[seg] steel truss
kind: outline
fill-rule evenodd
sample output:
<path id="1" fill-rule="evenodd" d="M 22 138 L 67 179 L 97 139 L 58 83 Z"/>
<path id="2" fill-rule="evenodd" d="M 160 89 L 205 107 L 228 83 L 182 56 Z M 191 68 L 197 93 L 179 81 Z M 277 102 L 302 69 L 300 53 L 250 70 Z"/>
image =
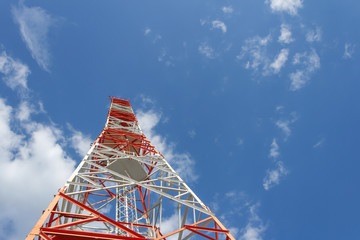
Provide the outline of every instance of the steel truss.
<path id="1" fill-rule="evenodd" d="M 235 240 L 229 232 L 180 177 L 164 158 L 146 138 L 139 125 L 132 108 L 128 100 L 112 97 L 105 127 L 102 132 L 67 182 L 54 198 L 26 239 L 27 240 L 39 239 L 46 240 L 52 239 L 56 240 L 117 239 L 151 239 L 156 240 L 169 239 L 188 240 L 186 239 Z M 167 213 L 178 212 L 178 228 L 170 233 L 162 231 L 163 213 L 166 209 Z"/>

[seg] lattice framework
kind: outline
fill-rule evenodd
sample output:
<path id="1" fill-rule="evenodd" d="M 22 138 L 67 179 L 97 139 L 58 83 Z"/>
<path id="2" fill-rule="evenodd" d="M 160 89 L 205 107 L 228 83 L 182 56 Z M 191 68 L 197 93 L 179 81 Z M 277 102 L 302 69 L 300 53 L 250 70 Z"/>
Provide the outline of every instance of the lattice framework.
<path id="1" fill-rule="evenodd" d="M 129 101 L 112 97 L 106 124 L 102 132 L 66 183 L 54 198 L 26 239 L 26 240 L 41 239 L 47 240 L 52 239 L 80 240 L 84 239 L 172 239 L 185 240 L 189 239 L 234 240 L 234 238 L 209 209 L 196 195 L 169 164 L 161 153 L 156 150 L 142 132 Z M 165 207 L 176 209 L 178 216 L 178 229 L 171 232 L 162 232 L 163 212 Z"/>

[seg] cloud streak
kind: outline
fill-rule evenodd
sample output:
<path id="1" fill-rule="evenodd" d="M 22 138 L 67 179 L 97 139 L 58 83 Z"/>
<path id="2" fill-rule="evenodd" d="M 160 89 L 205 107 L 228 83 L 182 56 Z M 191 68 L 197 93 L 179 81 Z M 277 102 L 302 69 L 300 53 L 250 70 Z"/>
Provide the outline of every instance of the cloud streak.
<path id="1" fill-rule="evenodd" d="M 286 24 L 282 24 L 281 27 L 280 31 L 280 35 L 278 39 L 279 42 L 282 43 L 288 44 L 294 41 L 293 37 L 292 39 L 292 34 L 290 28 L 290 26 Z"/>
<path id="2" fill-rule="evenodd" d="M 226 33 L 227 31 L 227 27 L 224 22 L 223 22 L 219 20 L 216 20 L 212 21 L 212 27 L 216 29 L 221 29 L 223 33 Z"/>
<path id="3" fill-rule="evenodd" d="M 278 158 L 280 154 L 279 151 L 279 147 L 277 143 L 275 138 L 274 137 L 272 144 L 271 142 L 271 146 L 269 156 L 270 157 L 274 159 L 277 159 Z"/>
<path id="4" fill-rule="evenodd" d="M 269 59 L 267 56 L 267 46 L 270 41 L 271 41 L 271 37 L 272 36 L 268 35 L 265 37 L 255 36 L 255 37 L 247 39 L 242 47 L 241 53 L 237 56 L 237 60 L 241 60 L 245 59 L 246 63 L 245 68 L 253 70 L 254 72 L 263 71 L 264 74 L 266 74 L 268 70 L 269 63 Z"/>
<path id="5" fill-rule="evenodd" d="M 221 8 L 223 12 L 223 13 L 228 14 L 229 14 L 233 13 L 233 9 L 232 6 L 225 6 Z"/>
<path id="6" fill-rule="evenodd" d="M 303 4 L 303 0 L 266 0 L 265 3 L 269 4 L 273 12 L 285 12 L 291 15 L 297 15 L 298 11 L 298 9 L 303 7 L 302 2 Z"/>
<path id="7" fill-rule="evenodd" d="M 274 138 L 270 146 L 269 158 L 273 160 L 275 164 L 275 168 L 267 170 L 266 175 L 263 180 L 263 186 L 265 190 L 268 190 L 273 187 L 279 184 L 282 177 L 288 174 L 288 170 L 285 167 L 283 162 L 279 160 L 278 159 L 280 155 L 279 146 L 277 143 L 275 138 Z"/>
<path id="8" fill-rule="evenodd" d="M 297 121 L 298 118 L 296 112 L 292 112 L 294 113 L 291 113 L 291 118 L 289 119 L 283 119 L 276 121 L 275 125 L 282 131 L 285 137 L 284 140 L 286 141 L 291 134 L 291 130 L 290 125 Z"/>
<path id="9" fill-rule="evenodd" d="M 282 177 L 288 174 L 288 170 L 284 167 L 284 165 L 282 161 L 277 161 L 276 163 L 276 167 L 273 169 L 267 171 L 267 175 L 265 177 L 263 181 L 263 186 L 265 190 L 268 190 L 273 187 L 279 184 Z"/>
<path id="10" fill-rule="evenodd" d="M 0 73 L 5 74 L 2 78 L 6 85 L 12 89 L 13 90 L 17 88 L 23 89 L 27 89 L 27 78 L 30 73 L 29 67 L 18 60 L 16 60 L 9 56 L 7 54 L 4 50 L 0 55 Z"/>
<path id="11" fill-rule="evenodd" d="M 275 59 L 270 65 L 270 68 L 274 70 L 272 71 L 275 73 L 279 73 L 281 69 L 284 65 L 286 62 L 288 58 L 289 53 L 289 49 L 281 49 L 280 53 L 278 55 Z"/>
<path id="12" fill-rule="evenodd" d="M 321 35 L 321 29 L 318 27 L 317 26 L 315 30 L 311 30 L 307 32 L 306 37 L 306 41 L 311 43 L 312 42 L 317 42 L 321 41 L 322 35 L 321 37 L 322 33 Z"/>
<path id="13" fill-rule="evenodd" d="M 39 7 L 28 7 L 22 4 L 18 6 L 12 8 L 12 13 L 16 23 L 18 24 L 22 38 L 30 52 L 33 58 L 37 62 L 40 67 L 49 72 L 50 58 L 48 39 L 48 33 L 51 27 L 54 23 L 54 18 L 48 14 L 45 10 Z"/>
<path id="14" fill-rule="evenodd" d="M 214 49 L 210 46 L 209 46 L 207 42 L 202 42 L 198 48 L 198 51 L 203 55 L 210 59 L 211 59 L 215 58 L 215 54 Z"/>
<path id="15" fill-rule="evenodd" d="M 289 75 L 291 81 L 290 90 L 292 91 L 296 91 L 304 87 L 310 79 L 312 73 L 313 73 L 318 69 L 320 68 L 320 58 L 316 51 L 313 48 L 310 52 L 298 53 L 295 54 L 293 61 L 293 65 L 298 66 L 300 67 L 294 72 Z"/>
<path id="16" fill-rule="evenodd" d="M 265 231 L 267 228 L 263 223 L 262 221 L 256 212 L 259 205 L 260 204 L 254 204 L 256 205 L 252 205 L 249 207 L 250 215 L 247 226 L 244 228 L 240 230 L 241 234 L 238 238 L 238 239 L 243 240 L 261 240 L 263 239 L 263 235 Z"/>
<path id="17" fill-rule="evenodd" d="M 349 43 L 345 43 L 344 50 L 343 58 L 345 59 L 349 59 L 352 58 L 353 55 L 355 51 L 355 47 L 354 45 Z"/>

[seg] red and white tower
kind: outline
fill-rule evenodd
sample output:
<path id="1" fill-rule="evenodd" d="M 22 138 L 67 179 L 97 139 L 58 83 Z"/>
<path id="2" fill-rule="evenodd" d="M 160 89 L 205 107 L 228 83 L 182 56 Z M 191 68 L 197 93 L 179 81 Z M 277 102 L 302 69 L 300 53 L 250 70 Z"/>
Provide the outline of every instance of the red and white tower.
<path id="1" fill-rule="evenodd" d="M 236 240 L 208 208 L 187 185 L 144 135 L 139 125 L 129 101 L 113 97 L 104 129 L 73 173 L 51 202 L 25 240 L 39 239 L 44 240 L 88 240 L 95 239 L 102 240 L 123 239 L 127 240 L 138 239 L 150 239 L 154 240 L 171 239 L 185 240 L 190 239 L 205 239 L 216 240 L 221 239 Z M 168 230 L 164 225 L 164 213 L 177 213 L 177 222 L 176 229 Z"/>

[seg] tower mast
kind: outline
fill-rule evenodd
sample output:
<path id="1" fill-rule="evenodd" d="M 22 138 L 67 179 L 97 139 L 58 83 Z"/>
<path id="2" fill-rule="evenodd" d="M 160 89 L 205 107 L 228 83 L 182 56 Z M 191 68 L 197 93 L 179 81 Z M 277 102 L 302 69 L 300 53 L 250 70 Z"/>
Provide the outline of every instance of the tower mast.
<path id="1" fill-rule="evenodd" d="M 189 239 L 236 240 L 210 210 L 196 195 L 144 135 L 128 100 L 112 97 L 109 111 L 104 129 L 96 140 L 91 146 L 88 152 L 70 177 L 51 202 L 25 240 L 58 240 L 125 239 L 129 240 L 142 239 L 150 239 L 155 240 L 170 239 L 185 240 Z M 164 213 L 170 214 L 177 212 L 177 224 L 173 230 L 164 225 Z"/>

